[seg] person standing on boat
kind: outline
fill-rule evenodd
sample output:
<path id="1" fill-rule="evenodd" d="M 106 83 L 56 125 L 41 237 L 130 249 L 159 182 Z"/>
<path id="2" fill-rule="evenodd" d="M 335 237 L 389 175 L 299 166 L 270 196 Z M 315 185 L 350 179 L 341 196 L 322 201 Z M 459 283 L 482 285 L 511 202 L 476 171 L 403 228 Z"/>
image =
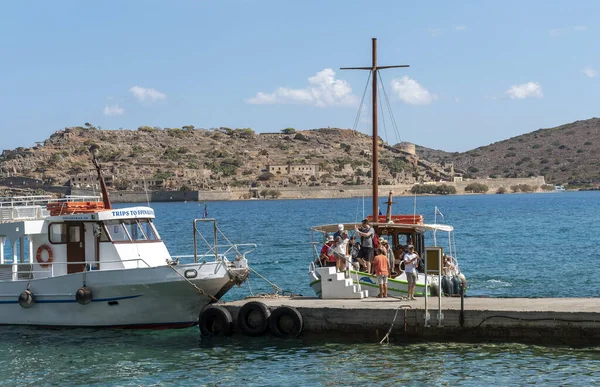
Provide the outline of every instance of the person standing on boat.
<path id="1" fill-rule="evenodd" d="M 344 226 L 343 224 L 339 224 L 338 227 L 338 231 L 336 231 L 333 235 L 334 240 L 338 239 L 337 238 L 337 237 L 341 237 L 344 232 Z"/>
<path id="2" fill-rule="evenodd" d="M 375 274 L 379 285 L 379 291 L 378 298 L 387 298 L 388 294 L 388 288 L 389 266 L 389 262 L 387 257 L 382 247 L 377 249 L 377 254 L 374 258 L 373 262 Z"/>
<path id="3" fill-rule="evenodd" d="M 348 251 L 347 250 L 347 254 L 351 256 L 351 261 L 353 265 L 358 265 L 356 262 L 358 261 L 357 257 L 360 250 L 360 244 L 356 241 L 356 237 L 352 236 L 349 240 L 347 247 Z M 358 270 L 358 267 L 355 268 Z M 364 262 L 363 260 L 363 264 L 364 266 Z"/>
<path id="4" fill-rule="evenodd" d="M 371 271 L 371 264 L 373 260 L 373 239 L 375 232 L 373 228 L 369 224 L 368 220 L 364 219 L 360 228 L 355 225 L 355 230 L 361 238 L 361 247 L 357 257 L 362 258 L 365 262 L 366 270 L 368 274 L 372 274 Z"/>
<path id="5" fill-rule="evenodd" d="M 408 245 L 407 252 L 404 256 L 405 271 L 407 279 L 408 285 L 408 296 L 409 300 L 415 300 L 414 295 L 417 277 L 417 263 L 419 256 L 414 250 L 414 245 Z"/>
<path id="6" fill-rule="evenodd" d="M 337 271 L 344 271 L 346 267 L 347 253 L 348 235 L 346 231 L 344 231 L 341 236 L 334 237 L 335 239 L 335 244 L 331 247 L 333 255 L 335 256 L 336 261 L 336 265 Z"/>

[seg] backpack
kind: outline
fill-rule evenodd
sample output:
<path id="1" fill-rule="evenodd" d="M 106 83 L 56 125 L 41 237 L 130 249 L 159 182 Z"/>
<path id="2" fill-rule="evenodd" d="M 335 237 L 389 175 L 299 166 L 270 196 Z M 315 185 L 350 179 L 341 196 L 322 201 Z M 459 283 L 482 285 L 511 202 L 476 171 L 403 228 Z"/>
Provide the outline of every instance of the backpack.
<path id="1" fill-rule="evenodd" d="M 375 232 L 373 235 L 373 247 L 374 249 L 378 248 L 380 244 L 379 241 L 379 237 Z"/>

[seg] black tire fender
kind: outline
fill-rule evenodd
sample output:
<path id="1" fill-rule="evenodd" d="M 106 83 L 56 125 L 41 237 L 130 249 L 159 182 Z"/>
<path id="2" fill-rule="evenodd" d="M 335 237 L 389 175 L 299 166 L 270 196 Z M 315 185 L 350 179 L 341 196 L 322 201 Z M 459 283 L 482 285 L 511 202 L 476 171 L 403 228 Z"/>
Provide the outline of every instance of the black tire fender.
<path id="1" fill-rule="evenodd" d="M 281 306 L 272 312 L 269 322 L 269 330 L 272 335 L 279 337 L 298 337 L 301 333 L 303 329 L 303 320 L 301 314 L 296 308 L 288 306 Z"/>
<path id="2" fill-rule="evenodd" d="M 256 301 L 252 301 L 243 305 L 238 312 L 237 318 L 239 327 L 243 333 L 249 336 L 261 336 L 267 329 L 269 320 L 271 313 L 268 307 L 263 303 Z"/>
<path id="3" fill-rule="evenodd" d="M 231 314 L 226 308 L 218 305 L 210 305 L 203 309 L 199 317 L 199 328 L 202 336 L 228 336 L 232 334 L 233 320 Z"/>

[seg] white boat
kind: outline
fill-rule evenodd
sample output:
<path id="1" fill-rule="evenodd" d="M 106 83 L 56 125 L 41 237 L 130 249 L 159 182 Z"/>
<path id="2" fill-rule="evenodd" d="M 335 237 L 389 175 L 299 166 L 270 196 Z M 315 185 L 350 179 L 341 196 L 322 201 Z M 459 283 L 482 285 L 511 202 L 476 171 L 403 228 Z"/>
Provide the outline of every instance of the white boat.
<path id="1" fill-rule="evenodd" d="M 388 295 L 395 297 L 405 297 L 408 292 L 408 282 L 404 271 L 398 262 L 403 258 L 403 246 L 413 244 L 417 252 L 422 259 L 417 276 L 415 291 L 415 296 L 436 295 L 440 293 L 447 295 L 459 295 L 461 282 L 466 281 L 460 270 L 456 257 L 453 232 L 453 226 L 438 224 L 423 224 L 421 215 L 393 215 L 390 221 L 385 221 L 386 216 L 380 216 L 379 222 L 371 224 L 378 236 L 386 240 L 390 248 L 388 256 L 392 273 L 388 281 Z M 339 276 L 339 281 L 343 281 L 347 286 L 338 285 L 344 293 L 354 294 L 358 298 L 369 296 L 377 296 L 379 291 L 376 276 L 355 269 L 357 265 L 348 257 L 348 269 Z M 323 292 L 320 271 L 330 271 L 336 268 L 320 268 L 313 263 L 310 267 L 309 272 L 310 286 L 320 298 Z M 311 227 L 316 236 L 312 240 L 326 240 L 326 235 L 331 234 L 337 230 L 337 224 Z M 344 223 L 345 230 L 353 230 L 355 225 L 360 227 L 360 223 Z M 343 298 L 337 292 L 334 298 Z M 321 244 L 317 243 L 314 247 L 320 249 Z M 314 256 L 318 256 L 319 251 L 314 250 Z"/>
<path id="2" fill-rule="evenodd" d="M 218 300 L 233 286 L 244 282 L 249 272 L 246 255 L 255 248 L 254 244 L 217 246 L 219 229 L 214 219 L 196 219 L 193 224 L 194 232 L 194 254 L 188 257 L 189 263 L 183 263 L 184 259 L 171 256 L 154 225 L 155 212 L 149 207 L 111 208 L 104 183 L 101 178 L 104 199 L 84 197 L 72 197 L 57 199 L 41 196 L 4 199 L 0 201 L 0 324 L 72 327 L 108 327 L 153 328 L 185 327 L 197 324 L 202 307 Z M 205 254 L 198 254 L 197 235 L 204 241 L 214 241 Z M 214 234 L 210 239 L 200 235 L 201 222 L 208 222 Z"/>
<path id="3" fill-rule="evenodd" d="M 564 192 L 565 190 L 564 186 L 560 185 L 555 185 L 554 190 L 554 191 L 559 192 Z"/>
<path id="4" fill-rule="evenodd" d="M 387 240 L 389 245 L 388 258 L 390 262 L 390 268 L 394 268 L 394 262 L 402 260 L 401 248 L 407 245 L 414 245 L 415 251 L 421 259 L 415 289 L 415 296 L 446 294 L 444 295 L 458 295 L 462 290 L 466 290 L 466 280 L 459 267 L 457 259 L 452 226 L 437 224 L 437 217 L 440 213 L 436 206 L 434 216 L 436 220 L 433 224 L 425 224 L 421 215 L 392 215 L 392 192 L 389 193 L 386 215 L 380 215 L 378 204 L 378 166 L 377 91 L 378 73 L 380 69 L 409 66 L 377 66 L 376 39 L 373 39 L 373 66 L 365 67 L 341 68 L 367 70 L 371 71 L 373 108 L 372 131 L 373 146 L 372 151 L 373 162 L 372 175 L 372 215 L 367 217 L 376 234 Z M 368 273 L 357 271 L 348 257 L 345 272 L 338 272 L 335 267 L 318 267 L 321 263 L 319 259 L 320 251 L 328 236 L 338 231 L 338 223 L 312 227 L 313 235 L 313 260 L 309 266 L 309 279 L 311 288 L 320 298 L 358 298 L 378 296 L 379 290 L 376 276 Z M 408 282 L 402 266 L 397 268 L 388 281 L 388 295 L 399 297 L 406 296 L 408 292 Z M 359 223 L 342 222 L 345 230 L 352 232 Z M 445 246 L 438 242 L 440 232 L 447 235 Z"/>

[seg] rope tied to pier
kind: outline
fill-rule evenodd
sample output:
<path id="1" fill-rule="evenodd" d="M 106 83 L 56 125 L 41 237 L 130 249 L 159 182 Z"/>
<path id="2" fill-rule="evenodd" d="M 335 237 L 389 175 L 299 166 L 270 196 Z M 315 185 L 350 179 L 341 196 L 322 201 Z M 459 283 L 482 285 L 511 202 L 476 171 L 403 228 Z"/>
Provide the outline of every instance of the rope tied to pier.
<path id="1" fill-rule="evenodd" d="M 199 292 L 199 293 L 208 297 L 214 302 L 220 302 L 217 298 L 210 294 L 205 292 L 204 290 L 200 288 L 183 275 L 176 270 L 173 266 L 176 262 L 168 262 L 167 266 L 170 268 L 178 275 L 182 278 Z"/>
<path id="2" fill-rule="evenodd" d="M 384 340 L 388 345 L 389 343 L 389 336 L 392 330 L 394 325 L 397 318 L 398 313 L 400 309 L 404 309 L 405 311 L 405 332 L 406 330 L 406 312 L 408 309 L 412 309 L 411 305 L 402 304 L 396 309 L 394 318 L 390 327 L 387 333 L 386 334 L 379 343 L 379 344 L 383 344 Z"/>

